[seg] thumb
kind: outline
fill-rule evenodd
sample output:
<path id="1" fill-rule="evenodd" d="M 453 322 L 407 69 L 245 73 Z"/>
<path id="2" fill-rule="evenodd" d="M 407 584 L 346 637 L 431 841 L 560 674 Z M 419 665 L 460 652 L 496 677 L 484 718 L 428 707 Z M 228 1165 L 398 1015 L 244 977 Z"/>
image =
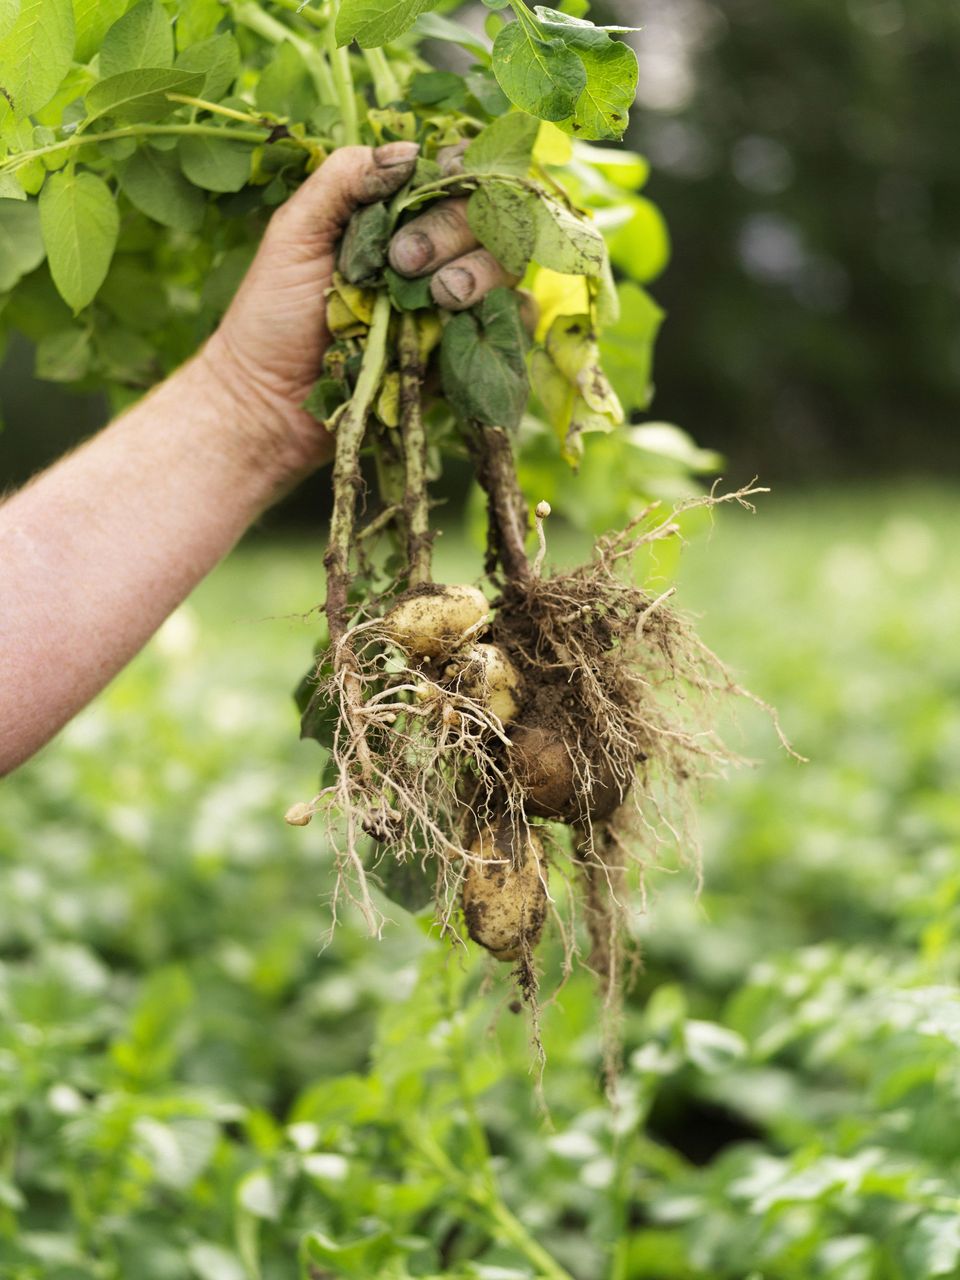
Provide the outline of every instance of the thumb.
<path id="1" fill-rule="evenodd" d="M 353 146 L 341 148 L 330 155 L 321 166 L 271 218 L 267 234 L 272 240 L 281 236 L 286 243 L 298 245 L 312 256 L 334 247 L 351 215 L 360 205 L 385 199 L 400 189 L 413 173 L 419 149 L 415 142 L 392 142 L 376 148 Z"/>

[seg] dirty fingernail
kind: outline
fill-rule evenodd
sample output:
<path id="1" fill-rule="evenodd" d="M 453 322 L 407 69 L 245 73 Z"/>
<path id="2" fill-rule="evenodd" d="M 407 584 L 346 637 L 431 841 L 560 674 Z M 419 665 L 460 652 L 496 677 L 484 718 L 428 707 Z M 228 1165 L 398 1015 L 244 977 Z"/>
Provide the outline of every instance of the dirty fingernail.
<path id="1" fill-rule="evenodd" d="M 381 168 L 385 168 L 408 163 L 415 159 L 419 151 L 419 145 L 414 142 L 401 141 L 382 145 L 374 149 L 373 158 L 376 165 Z"/>
<path id="2" fill-rule="evenodd" d="M 462 303 L 467 301 L 475 291 L 476 283 L 474 275 L 467 269 L 460 267 L 452 267 L 439 272 L 435 278 L 435 285 L 444 293 L 449 294 L 452 300 L 457 303 Z"/>
<path id="3" fill-rule="evenodd" d="M 395 269 L 403 273 L 413 273 L 424 269 L 433 258 L 433 247 L 428 235 L 416 230 L 398 233 L 390 248 L 390 260 Z"/>

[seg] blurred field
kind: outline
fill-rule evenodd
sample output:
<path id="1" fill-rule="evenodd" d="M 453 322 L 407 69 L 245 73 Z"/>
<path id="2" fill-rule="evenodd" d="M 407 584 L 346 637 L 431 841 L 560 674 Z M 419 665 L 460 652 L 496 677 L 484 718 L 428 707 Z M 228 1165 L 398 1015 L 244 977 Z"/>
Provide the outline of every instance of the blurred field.
<path id="1" fill-rule="evenodd" d="M 575 978 L 545 1015 L 547 1125 L 534 1099 L 526 1030 L 499 981 L 479 992 L 486 965 L 453 960 L 398 908 L 381 944 L 368 941 L 350 921 L 321 955 L 330 867 L 319 831 L 287 829 L 279 819 L 289 802 L 311 795 L 320 749 L 299 742 L 288 693 L 309 660 L 313 627 L 303 616 L 322 594 L 321 545 L 247 543 L 166 625 L 145 654 L 41 756 L 0 787 L 0 1274 L 18 1279 L 273 1280 L 299 1275 L 296 1250 L 303 1232 L 316 1232 L 302 1275 L 519 1277 L 543 1274 L 480 1186 L 494 1166 L 510 1209 L 578 1280 L 708 1277 L 860 1280 L 954 1275 L 960 1263 L 956 1162 L 960 1155 L 960 1002 L 953 986 L 960 957 L 960 645 L 960 495 L 945 488 L 766 497 L 757 517 L 729 511 L 684 554 L 679 601 L 703 616 L 702 633 L 758 694 L 776 704 L 806 766 L 785 756 L 762 713 L 747 707 L 730 731 L 757 766 L 707 788 L 701 814 L 706 884 L 698 900 L 691 869 L 651 871 L 651 909 L 638 925 L 646 961 L 626 1024 L 628 1059 L 619 1113 L 607 1110 L 598 1081 L 598 1015 L 588 980 Z M 450 537 L 444 554 L 452 574 L 465 549 Z"/>

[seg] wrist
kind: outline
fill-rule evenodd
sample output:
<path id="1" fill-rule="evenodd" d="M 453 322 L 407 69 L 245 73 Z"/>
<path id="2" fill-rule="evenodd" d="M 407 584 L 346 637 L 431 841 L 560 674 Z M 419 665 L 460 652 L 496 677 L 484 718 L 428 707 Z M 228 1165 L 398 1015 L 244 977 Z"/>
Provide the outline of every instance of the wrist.
<path id="1" fill-rule="evenodd" d="M 230 449 L 265 480 L 276 498 L 318 467 L 329 461 L 332 453 L 332 437 L 301 405 L 308 391 L 293 396 L 287 389 L 274 385 L 235 354 L 223 329 L 217 329 L 190 364 L 196 368 L 204 396 L 210 402 L 214 418 L 221 426 Z"/>

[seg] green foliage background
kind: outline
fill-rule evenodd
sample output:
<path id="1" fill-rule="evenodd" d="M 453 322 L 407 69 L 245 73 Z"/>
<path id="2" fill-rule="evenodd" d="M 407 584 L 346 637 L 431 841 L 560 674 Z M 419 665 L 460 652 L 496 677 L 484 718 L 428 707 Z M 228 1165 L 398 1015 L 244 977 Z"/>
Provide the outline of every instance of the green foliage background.
<path id="1" fill-rule="evenodd" d="M 625 1021 L 627 1060 L 617 1112 L 606 1107 L 600 1084 L 599 1012 L 588 977 L 578 974 L 544 1013 L 548 1125 L 538 1109 L 526 1022 L 509 1011 L 510 991 L 482 957 L 453 955 L 399 909 L 380 943 L 346 919 L 324 951 L 331 861 L 318 832 L 284 827 L 283 808 L 313 786 L 316 748 L 291 738 L 291 714 L 277 690 L 309 653 L 322 546 L 249 542 L 215 574 L 103 697 L 0 791 L 0 1275 L 16 1280 L 215 1280 L 435 1276 L 499 1280 L 554 1274 L 529 1256 L 534 1238 L 577 1280 L 923 1280 L 960 1270 L 956 1171 L 960 1002 L 957 996 L 960 717 L 945 691 L 960 689 L 960 662 L 943 639 L 960 627 L 956 494 L 897 490 L 766 502 L 758 517 L 726 513 L 681 563 L 681 603 L 706 613 L 704 633 L 779 709 L 809 765 L 788 760 L 759 712 L 741 712 L 738 742 L 760 764 L 708 789 L 703 806 L 704 887 L 698 898 L 692 867 L 650 868 L 648 909 L 636 926 L 646 962 Z M 444 567 L 454 574 L 467 546 L 449 529 Z M 555 978 L 560 955 L 554 939 L 544 957 Z"/>

